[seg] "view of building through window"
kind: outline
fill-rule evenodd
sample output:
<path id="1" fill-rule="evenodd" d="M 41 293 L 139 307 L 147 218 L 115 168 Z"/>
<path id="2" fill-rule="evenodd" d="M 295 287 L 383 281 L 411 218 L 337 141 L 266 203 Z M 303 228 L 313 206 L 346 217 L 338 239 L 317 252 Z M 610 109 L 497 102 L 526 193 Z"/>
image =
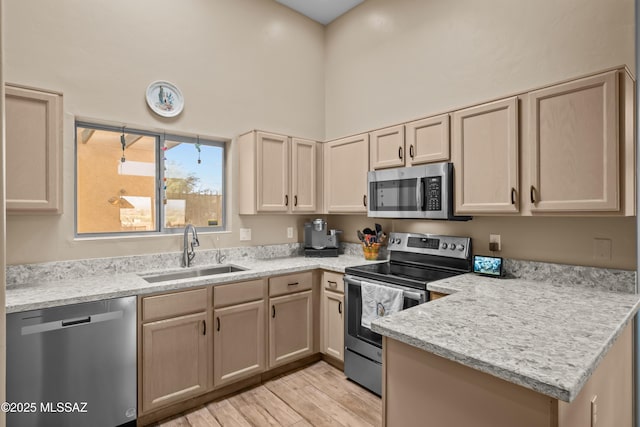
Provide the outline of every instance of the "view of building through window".
<path id="1" fill-rule="evenodd" d="M 193 138 L 173 136 L 97 126 L 77 124 L 76 174 L 77 184 L 77 234 L 161 232 L 184 227 L 188 222 L 199 228 L 222 229 L 224 225 L 224 143 Z"/>

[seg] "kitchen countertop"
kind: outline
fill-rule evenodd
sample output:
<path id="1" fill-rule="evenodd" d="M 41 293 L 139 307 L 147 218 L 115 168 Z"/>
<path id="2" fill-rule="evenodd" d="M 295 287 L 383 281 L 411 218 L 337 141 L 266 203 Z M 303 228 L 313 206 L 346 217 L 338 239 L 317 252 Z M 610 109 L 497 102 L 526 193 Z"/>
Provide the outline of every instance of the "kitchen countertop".
<path id="1" fill-rule="evenodd" d="M 129 273 L 101 275 L 65 280 L 60 280 L 43 283 L 27 283 L 6 286 L 6 312 L 10 313 L 113 298 L 184 289 L 193 287 L 242 281 L 315 269 L 321 269 L 344 273 L 345 267 L 380 261 L 365 261 L 362 257 L 345 255 L 338 257 L 315 258 L 297 257 L 287 257 L 271 259 L 243 259 L 236 262 L 232 260 L 224 263 L 246 268 L 245 271 L 153 283 L 149 283 L 139 276 L 170 272 L 180 272 L 186 269 L 175 269 L 160 271 L 144 271 L 137 273 Z M 218 265 L 200 265 L 192 269 L 206 268 Z"/>
<path id="2" fill-rule="evenodd" d="M 452 295 L 376 320 L 372 324 L 372 330 L 388 337 L 563 401 L 572 402 L 640 306 L 640 295 L 599 290 L 582 287 L 514 279 L 498 279 L 479 276 L 470 273 L 430 283 L 427 289 Z"/>

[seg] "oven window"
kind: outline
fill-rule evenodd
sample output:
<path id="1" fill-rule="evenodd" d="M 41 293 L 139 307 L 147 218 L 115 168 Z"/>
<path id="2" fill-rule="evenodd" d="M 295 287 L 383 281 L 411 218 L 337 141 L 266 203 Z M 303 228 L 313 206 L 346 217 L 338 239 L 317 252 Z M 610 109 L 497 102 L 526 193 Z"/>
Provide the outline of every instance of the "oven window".
<path id="1" fill-rule="evenodd" d="M 370 183 L 371 210 L 374 211 L 398 211 L 415 210 L 418 208 L 416 194 L 416 189 L 419 181 L 416 179 L 404 179 L 400 180 L 380 181 Z M 420 200 L 424 200 L 423 196 Z"/>
<path id="2" fill-rule="evenodd" d="M 382 347 L 382 336 L 361 325 L 362 309 L 361 286 L 349 283 L 347 286 L 347 302 L 348 306 L 347 333 L 350 336 L 366 342 L 377 347 Z M 404 299 L 403 310 L 419 305 L 419 301 L 405 297 Z"/>

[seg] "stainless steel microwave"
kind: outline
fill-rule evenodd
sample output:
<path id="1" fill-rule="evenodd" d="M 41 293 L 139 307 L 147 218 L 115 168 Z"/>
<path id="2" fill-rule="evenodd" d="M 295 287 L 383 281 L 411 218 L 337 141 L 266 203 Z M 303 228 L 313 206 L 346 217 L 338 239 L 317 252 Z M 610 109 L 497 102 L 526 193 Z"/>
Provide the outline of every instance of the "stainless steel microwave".
<path id="1" fill-rule="evenodd" d="M 414 218 L 448 220 L 468 220 L 472 217 L 464 216 L 454 216 L 453 211 L 453 164 L 444 162 L 411 167 L 382 170 L 368 172 L 368 216 L 383 218 Z"/>

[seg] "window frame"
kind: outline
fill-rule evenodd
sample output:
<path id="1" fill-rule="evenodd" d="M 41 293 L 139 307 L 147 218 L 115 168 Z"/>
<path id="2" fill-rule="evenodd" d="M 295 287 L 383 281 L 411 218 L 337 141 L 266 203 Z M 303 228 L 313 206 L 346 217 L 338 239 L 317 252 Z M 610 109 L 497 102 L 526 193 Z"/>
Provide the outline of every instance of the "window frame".
<path id="1" fill-rule="evenodd" d="M 74 126 L 74 238 L 119 237 L 128 237 L 135 236 L 142 237 L 180 234 L 184 232 L 184 228 L 168 228 L 164 226 L 165 213 L 163 200 L 164 174 L 164 153 L 163 148 L 165 141 L 180 141 L 191 144 L 198 143 L 205 146 L 218 147 L 222 149 L 222 196 L 221 205 L 222 225 L 214 226 L 196 227 L 197 233 L 207 233 L 224 232 L 228 231 L 227 222 L 227 204 L 228 190 L 227 185 L 228 141 L 221 138 L 215 138 L 183 135 L 175 133 L 156 132 L 134 127 L 101 124 L 83 120 L 76 120 Z M 82 233 L 78 233 L 78 128 L 90 129 L 117 132 L 133 133 L 155 138 L 155 164 L 156 168 L 155 183 L 155 202 L 154 206 L 156 213 L 155 224 L 156 230 L 148 231 L 122 231 Z"/>

